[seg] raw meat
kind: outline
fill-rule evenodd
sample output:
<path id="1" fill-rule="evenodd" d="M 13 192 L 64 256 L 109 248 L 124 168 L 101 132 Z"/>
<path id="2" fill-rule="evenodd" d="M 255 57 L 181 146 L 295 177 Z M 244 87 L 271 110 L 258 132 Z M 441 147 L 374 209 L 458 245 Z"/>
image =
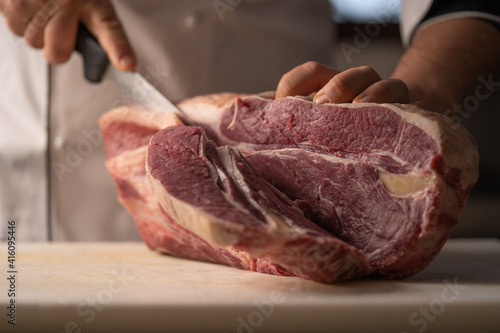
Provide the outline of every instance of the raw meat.
<path id="1" fill-rule="evenodd" d="M 147 171 L 161 207 L 178 223 L 217 248 L 224 248 L 228 246 L 247 252 L 254 257 L 264 258 L 291 271 L 295 275 L 322 282 L 331 282 L 363 276 L 369 269 L 362 252 L 320 228 L 305 217 L 297 205 L 263 179 L 255 175 L 238 152 L 227 146 L 219 147 L 207 138 L 202 129 L 198 127 L 169 127 L 153 136 L 148 150 Z"/>
<path id="2" fill-rule="evenodd" d="M 445 117 L 406 105 L 384 104 L 351 104 L 317 105 L 303 98 L 291 97 L 277 100 L 264 96 L 218 94 L 193 98 L 178 105 L 201 127 L 169 127 L 156 134 L 149 147 L 148 168 L 156 197 L 147 182 L 143 167 L 146 143 L 153 133 L 168 125 L 157 120 L 145 126 L 143 119 L 173 117 L 139 110 L 126 111 L 135 117 L 132 121 L 123 115 L 123 109 L 107 115 L 102 119 L 109 159 L 107 163 L 120 191 L 120 200 L 134 217 L 144 240 L 153 249 L 196 259 L 216 262 L 272 274 L 295 275 L 321 282 L 334 282 L 371 274 L 391 278 L 402 278 L 420 271 L 436 256 L 455 224 L 477 178 L 478 154 L 474 141 L 463 127 L 456 128 Z M 206 139 L 205 131 L 216 143 Z M 120 136 L 124 130 L 129 137 Z"/>
<path id="3" fill-rule="evenodd" d="M 229 246 L 215 246 L 180 225 L 161 208 L 146 174 L 145 165 L 146 153 L 151 136 L 165 127 L 182 125 L 177 117 L 170 113 L 154 113 L 135 107 L 121 107 L 107 113 L 100 118 L 100 125 L 104 134 L 107 157 L 106 165 L 116 184 L 120 202 L 134 218 L 139 232 L 148 247 L 159 252 L 205 261 L 223 264 L 264 273 L 287 276 L 291 275 L 324 282 L 332 282 L 359 277 L 366 273 L 368 266 L 360 251 L 322 230 L 301 216 L 301 212 L 286 212 L 308 224 L 310 231 L 303 227 L 304 231 L 314 235 L 319 234 L 319 242 L 311 241 L 309 235 L 300 235 L 301 229 L 294 230 L 298 234 L 284 234 L 280 241 L 279 229 L 274 240 L 285 242 L 288 237 L 287 253 L 280 255 L 280 247 L 269 246 L 268 238 L 264 244 L 270 249 L 268 256 L 282 256 L 281 260 L 287 267 L 260 257 L 253 256 L 240 248 Z M 279 197 L 286 204 L 294 205 L 285 197 Z M 320 258 L 322 262 L 321 268 L 317 264 Z M 256 243 L 257 252 L 260 248 Z M 179 129 L 189 129 L 187 126 Z M 177 186 L 182 186 L 182 181 Z"/>

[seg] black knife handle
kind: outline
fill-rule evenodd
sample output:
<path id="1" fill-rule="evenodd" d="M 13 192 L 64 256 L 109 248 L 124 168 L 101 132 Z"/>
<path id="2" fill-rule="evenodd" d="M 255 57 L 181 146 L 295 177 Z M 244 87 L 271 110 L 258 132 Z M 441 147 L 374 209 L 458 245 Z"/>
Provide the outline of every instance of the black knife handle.
<path id="1" fill-rule="evenodd" d="M 84 64 L 84 75 L 87 80 L 93 83 L 97 83 L 102 81 L 105 72 L 110 62 L 106 53 L 102 48 L 98 41 L 86 27 L 84 24 L 80 23 L 79 25 L 75 48 L 75 50 L 82 55 Z"/>

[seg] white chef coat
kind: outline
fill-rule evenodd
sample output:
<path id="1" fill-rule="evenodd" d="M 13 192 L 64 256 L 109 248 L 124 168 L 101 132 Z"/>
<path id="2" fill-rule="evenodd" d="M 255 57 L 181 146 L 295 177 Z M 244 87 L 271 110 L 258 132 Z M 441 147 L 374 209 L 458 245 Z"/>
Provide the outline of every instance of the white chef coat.
<path id="1" fill-rule="evenodd" d="M 42 52 L 29 48 L 22 39 L 12 36 L 0 17 L 0 150 L 0 238 L 5 239 L 8 220 L 16 220 L 16 235 L 18 240 L 83 240 L 87 241 L 110 240 L 138 240 L 139 236 L 132 220 L 118 203 L 115 186 L 104 165 L 105 157 L 102 135 L 97 124 L 99 116 L 115 106 L 127 103 L 127 99 L 114 84 L 109 82 L 93 85 L 83 79 L 81 59 L 76 54 L 64 65 L 50 66 L 45 62 Z M 242 1 L 184 0 L 121 0 L 114 3 L 139 59 L 138 70 L 175 103 L 187 97 L 205 93 L 227 91 L 252 93 L 274 89 L 283 73 L 308 60 L 329 64 L 333 30 L 328 0 L 246 0 Z"/>
<path id="2" fill-rule="evenodd" d="M 411 0 L 401 0 L 400 27 L 402 41 L 404 46 L 408 46 L 413 36 L 420 31 L 434 24 L 448 20 L 458 18 L 471 17 L 483 19 L 492 23 L 498 28 L 500 28 L 500 12 L 498 4 L 485 0 L 480 1 L 466 0 L 457 1 L 455 0 L 421 0 L 417 1 Z M 438 12 L 433 11 L 432 6 L 439 2 L 441 7 Z M 431 14 L 429 18 L 425 19 L 425 16 Z"/>

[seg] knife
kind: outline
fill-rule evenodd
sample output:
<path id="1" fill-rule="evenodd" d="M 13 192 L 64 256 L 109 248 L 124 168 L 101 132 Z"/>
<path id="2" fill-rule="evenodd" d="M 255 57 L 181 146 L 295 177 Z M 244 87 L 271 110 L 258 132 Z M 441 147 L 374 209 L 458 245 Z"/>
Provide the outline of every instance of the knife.
<path id="1" fill-rule="evenodd" d="M 139 73 L 134 71 L 126 72 L 121 71 L 111 65 L 108 56 L 92 33 L 80 22 L 75 46 L 75 50 L 82 55 L 84 64 L 84 73 L 85 77 L 89 82 L 98 83 L 105 79 L 109 79 L 114 82 L 136 103 L 151 111 L 157 111 L 174 112 L 185 124 L 189 124 L 190 122 L 184 113 L 180 110 L 161 93 Z"/>

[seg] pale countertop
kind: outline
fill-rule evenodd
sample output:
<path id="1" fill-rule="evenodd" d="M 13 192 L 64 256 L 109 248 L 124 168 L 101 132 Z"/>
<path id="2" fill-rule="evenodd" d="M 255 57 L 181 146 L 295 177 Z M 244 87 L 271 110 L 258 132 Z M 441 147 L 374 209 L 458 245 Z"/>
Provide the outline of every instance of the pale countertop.
<path id="1" fill-rule="evenodd" d="M 16 245 L 16 327 L 7 324 L 6 310 L 2 311 L 0 327 L 2 332 L 96 332 L 104 331 L 129 332 L 361 332 L 500 332 L 500 241 L 496 239 L 450 239 L 439 255 L 425 270 L 406 280 L 393 281 L 369 279 L 332 285 L 324 285 L 298 278 L 272 276 L 219 265 L 199 262 L 158 254 L 148 250 L 143 243 L 20 243 Z M 6 295 L 9 288 L 7 279 L 2 277 L 0 284 L 0 307 L 5 310 L 10 298 Z M 0 267 L 7 277 L 7 243 L 0 243 Z"/>

